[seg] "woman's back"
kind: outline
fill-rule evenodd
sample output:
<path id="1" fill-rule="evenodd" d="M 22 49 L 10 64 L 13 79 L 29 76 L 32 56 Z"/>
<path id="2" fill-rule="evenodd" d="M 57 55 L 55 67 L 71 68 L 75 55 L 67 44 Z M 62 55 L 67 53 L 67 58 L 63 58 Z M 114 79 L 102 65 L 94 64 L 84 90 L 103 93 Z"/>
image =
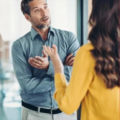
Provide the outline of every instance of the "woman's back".
<path id="1" fill-rule="evenodd" d="M 95 60 L 92 55 L 90 51 L 94 48 L 91 43 L 89 43 L 80 48 L 81 50 L 82 51 L 86 53 L 88 58 L 84 58 L 90 60 L 92 65 L 91 70 L 93 74 L 92 73 L 93 78 L 85 97 L 82 101 L 82 108 L 81 112 L 82 112 L 81 120 L 119 120 L 120 116 L 119 117 L 120 107 L 120 89 L 119 87 L 115 87 L 111 89 L 108 89 L 105 84 L 101 77 L 97 75 L 94 68 L 95 68 Z"/>
<path id="2" fill-rule="evenodd" d="M 92 0 L 92 11 L 89 20 L 89 22 L 92 28 L 89 34 L 88 39 L 90 40 L 91 44 L 84 46 L 90 48 L 89 50 L 90 54 L 89 57 L 92 57 L 95 62 L 93 64 L 94 73 L 94 77 L 92 83 L 91 83 L 86 96 L 82 103 L 84 104 L 84 100 L 85 101 L 86 106 L 86 109 L 89 105 L 89 112 L 91 114 L 91 118 L 90 120 L 119 120 L 120 118 L 119 114 L 120 110 L 120 59 L 120 54 L 119 47 L 120 41 L 118 33 L 119 30 L 120 32 L 119 24 L 120 26 L 119 15 L 120 17 L 119 10 L 119 0 Z M 94 47 L 91 49 L 90 45 Z M 86 100 L 88 100 L 89 104 L 87 102 L 86 104 Z M 92 117 L 93 116 L 96 118 L 92 119 Z M 87 119 L 85 120 L 89 120 L 90 119 Z M 84 115 L 87 116 L 87 115 L 88 114 Z"/>

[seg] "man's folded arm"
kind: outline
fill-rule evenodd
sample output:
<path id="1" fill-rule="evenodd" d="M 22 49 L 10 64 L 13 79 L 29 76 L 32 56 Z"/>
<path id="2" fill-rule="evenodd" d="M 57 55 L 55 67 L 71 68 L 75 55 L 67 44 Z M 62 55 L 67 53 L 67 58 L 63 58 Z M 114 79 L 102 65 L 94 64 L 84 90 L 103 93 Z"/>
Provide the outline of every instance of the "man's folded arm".
<path id="1" fill-rule="evenodd" d="M 28 94 L 46 92 L 44 91 L 49 91 L 53 85 L 53 81 L 51 81 L 49 77 L 42 78 L 38 77 L 34 77 L 31 71 L 30 65 L 29 64 L 25 57 L 25 55 L 22 49 L 22 47 L 20 43 L 18 42 L 20 41 L 17 41 L 13 43 L 12 49 L 12 53 L 13 65 L 16 76 L 22 90 L 23 91 Z"/>
<path id="2" fill-rule="evenodd" d="M 72 52 L 74 57 L 75 56 L 77 51 L 78 50 L 80 46 L 79 47 L 79 42 L 78 41 L 74 34 L 71 32 L 69 32 L 69 33 L 68 37 L 69 35 L 68 44 L 67 52 L 66 59 L 68 55 L 69 56 Z M 64 73 L 67 80 L 69 82 L 71 76 L 72 66 L 64 65 L 64 64 L 63 62 L 64 69 Z M 47 73 L 47 74 L 52 76 L 53 78 L 54 76 L 54 68 L 52 63 L 50 60 L 49 65 L 49 67 Z"/>

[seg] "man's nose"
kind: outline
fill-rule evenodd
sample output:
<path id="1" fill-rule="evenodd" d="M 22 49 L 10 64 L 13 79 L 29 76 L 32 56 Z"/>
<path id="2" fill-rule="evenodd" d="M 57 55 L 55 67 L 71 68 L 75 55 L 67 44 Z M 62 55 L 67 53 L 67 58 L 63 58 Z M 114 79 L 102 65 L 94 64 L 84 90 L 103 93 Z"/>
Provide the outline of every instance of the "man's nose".
<path id="1" fill-rule="evenodd" d="M 41 14 L 43 16 L 45 16 L 46 13 L 44 9 L 40 10 L 42 11 Z"/>

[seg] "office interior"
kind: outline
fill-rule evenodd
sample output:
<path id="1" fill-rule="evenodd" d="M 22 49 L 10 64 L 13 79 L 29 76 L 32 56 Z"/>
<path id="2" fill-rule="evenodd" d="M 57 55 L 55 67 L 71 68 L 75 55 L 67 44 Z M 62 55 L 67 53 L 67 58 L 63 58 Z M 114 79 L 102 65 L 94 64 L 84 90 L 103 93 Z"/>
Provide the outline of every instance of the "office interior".
<path id="1" fill-rule="evenodd" d="M 21 120 L 21 104 L 20 91 L 20 87 L 17 80 L 13 69 L 11 53 L 11 47 L 14 41 L 29 32 L 31 28 L 31 24 L 27 21 L 22 13 L 20 8 L 20 4 L 21 0 L 11 0 L 7 1 L 3 0 L 0 0 L 0 120 Z M 51 21 L 52 21 L 51 25 L 52 27 L 64 30 L 70 31 L 74 33 L 78 39 L 78 40 L 81 46 L 82 45 L 88 42 L 87 37 L 88 34 L 90 30 L 90 28 L 88 24 L 88 18 L 90 14 L 91 8 L 91 0 L 48 0 L 48 4 L 51 14 Z M 80 114 L 77 114 L 79 119 Z"/>

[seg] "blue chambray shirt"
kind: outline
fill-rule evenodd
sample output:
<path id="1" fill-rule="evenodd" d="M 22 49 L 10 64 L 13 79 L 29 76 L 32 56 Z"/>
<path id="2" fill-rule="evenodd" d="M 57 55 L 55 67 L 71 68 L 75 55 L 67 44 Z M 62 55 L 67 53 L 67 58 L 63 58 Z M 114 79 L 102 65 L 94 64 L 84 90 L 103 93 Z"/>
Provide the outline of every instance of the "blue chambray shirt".
<path id="1" fill-rule="evenodd" d="M 53 95 L 55 91 L 54 82 L 54 70 L 53 65 L 50 59 L 51 58 L 48 58 L 49 62 L 49 67 L 47 71 L 43 69 L 37 69 L 33 67 L 28 63 L 28 59 L 31 57 L 39 56 L 43 57 L 42 52 L 43 48 L 42 46 L 44 45 L 52 47 L 53 43 L 54 44 L 57 46 L 59 55 L 60 55 L 61 61 L 64 63 L 67 56 L 72 53 L 75 55 L 79 47 L 79 45 L 78 41 L 75 36 L 72 32 L 65 31 L 58 29 L 57 29 L 50 27 L 48 35 L 48 39 L 46 41 L 42 39 L 42 38 L 38 32 L 32 27 L 31 26 L 31 31 L 25 35 L 14 42 L 12 46 L 12 55 L 14 71 L 21 88 L 20 93 L 22 100 L 27 103 L 36 106 L 53 108 L 58 107 L 57 103 L 56 102 L 53 98 Z M 66 77 L 66 78 L 69 82 L 72 67 L 64 65 L 64 73 Z"/>

